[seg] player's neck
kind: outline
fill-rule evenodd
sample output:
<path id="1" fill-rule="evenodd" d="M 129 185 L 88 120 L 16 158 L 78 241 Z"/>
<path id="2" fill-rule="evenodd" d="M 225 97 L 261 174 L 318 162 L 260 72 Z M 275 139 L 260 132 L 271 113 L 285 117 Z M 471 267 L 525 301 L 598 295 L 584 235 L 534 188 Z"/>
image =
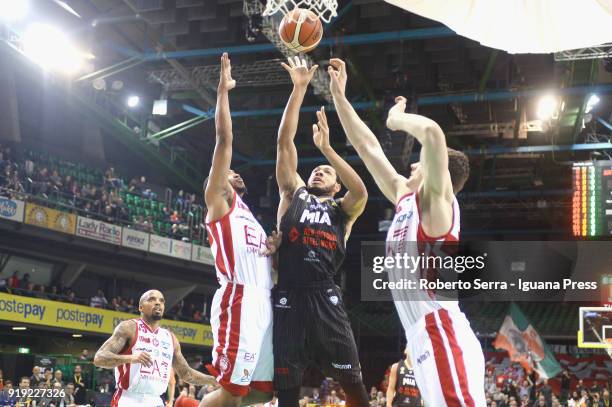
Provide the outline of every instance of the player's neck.
<path id="1" fill-rule="evenodd" d="M 161 322 L 160 320 L 155 320 L 149 319 L 143 316 L 141 316 L 142 321 L 153 331 L 154 331 L 160 326 Z"/>

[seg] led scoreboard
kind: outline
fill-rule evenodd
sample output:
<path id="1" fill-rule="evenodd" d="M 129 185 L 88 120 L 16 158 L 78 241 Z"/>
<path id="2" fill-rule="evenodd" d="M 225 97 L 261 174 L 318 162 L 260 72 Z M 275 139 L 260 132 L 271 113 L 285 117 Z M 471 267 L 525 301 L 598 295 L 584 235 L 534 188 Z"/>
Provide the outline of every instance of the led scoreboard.
<path id="1" fill-rule="evenodd" d="M 577 237 L 612 236 L 612 161 L 597 161 L 591 162 L 574 163 L 573 169 L 572 226 L 573 235 Z"/>

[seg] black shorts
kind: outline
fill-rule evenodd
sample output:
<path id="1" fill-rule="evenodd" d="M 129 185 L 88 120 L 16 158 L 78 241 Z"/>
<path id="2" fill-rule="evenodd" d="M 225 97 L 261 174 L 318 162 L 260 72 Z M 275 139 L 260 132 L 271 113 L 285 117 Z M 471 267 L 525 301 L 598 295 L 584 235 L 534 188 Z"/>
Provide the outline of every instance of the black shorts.
<path id="1" fill-rule="evenodd" d="M 274 323 L 273 340 L 275 369 L 274 382 L 276 390 L 284 390 L 301 386 L 304 371 L 310 362 L 314 362 L 325 374 L 345 383 L 356 383 L 361 381 L 361 373 L 356 344 L 347 314 L 344 308 L 340 291 L 337 287 L 326 283 L 323 287 L 289 289 L 277 288 L 273 289 L 273 305 Z"/>

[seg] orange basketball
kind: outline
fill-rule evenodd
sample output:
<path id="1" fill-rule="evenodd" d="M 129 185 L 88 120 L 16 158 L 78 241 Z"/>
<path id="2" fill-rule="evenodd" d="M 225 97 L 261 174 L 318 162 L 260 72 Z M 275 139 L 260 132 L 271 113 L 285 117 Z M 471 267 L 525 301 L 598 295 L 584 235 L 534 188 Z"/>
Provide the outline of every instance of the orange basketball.
<path id="1" fill-rule="evenodd" d="M 279 27 L 279 35 L 286 46 L 291 50 L 297 53 L 302 52 L 308 52 L 314 49 L 318 45 L 322 38 L 323 30 L 321 21 L 315 13 L 309 10 L 299 8 L 295 8 L 284 16 Z"/>

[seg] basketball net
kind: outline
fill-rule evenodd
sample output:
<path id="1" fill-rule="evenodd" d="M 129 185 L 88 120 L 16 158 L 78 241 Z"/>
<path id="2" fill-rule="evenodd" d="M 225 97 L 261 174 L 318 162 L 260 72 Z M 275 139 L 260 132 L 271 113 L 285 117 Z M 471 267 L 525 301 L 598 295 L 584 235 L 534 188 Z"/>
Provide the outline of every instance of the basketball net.
<path id="1" fill-rule="evenodd" d="M 267 0 L 266 6 L 263 15 L 266 16 L 270 16 L 280 11 L 285 15 L 295 8 L 308 9 L 315 13 L 320 19 L 326 23 L 330 22 L 332 18 L 338 16 L 336 11 L 338 6 L 337 0 Z"/>

